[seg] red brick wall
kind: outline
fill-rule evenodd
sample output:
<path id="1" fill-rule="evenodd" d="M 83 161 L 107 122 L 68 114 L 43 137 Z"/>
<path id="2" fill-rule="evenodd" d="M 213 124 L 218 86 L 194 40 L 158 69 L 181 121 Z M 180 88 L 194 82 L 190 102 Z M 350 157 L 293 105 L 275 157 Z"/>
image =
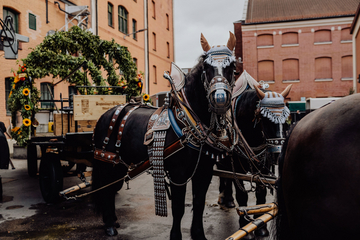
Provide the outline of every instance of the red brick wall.
<path id="1" fill-rule="evenodd" d="M 352 86 L 353 82 L 349 81 L 341 80 L 342 76 L 341 69 L 342 71 L 342 57 L 352 55 L 352 43 L 341 43 L 342 29 L 350 27 L 350 24 L 345 24 L 339 25 L 335 25 L 324 26 L 289 28 L 273 29 L 267 30 L 245 31 L 242 28 L 243 65 L 244 69 L 257 80 L 261 80 L 258 75 L 258 62 L 265 60 L 269 60 L 274 61 L 274 77 L 275 83 L 270 84 L 270 90 L 278 92 L 282 92 L 289 83 L 283 82 L 283 74 L 288 75 L 285 68 L 283 70 L 283 60 L 288 59 L 299 59 L 299 82 L 294 82 L 288 99 L 293 101 L 300 100 L 301 97 L 325 97 L 330 96 L 335 97 L 348 95 L 349 91 Z M 315 59 L 321 57 L 331 57 L 332 81 L 325 81 L 319 82 L 315 81 Z M 315 33 L 317 30 L 330 30 L 332 44 L 322 44 L 314 45 Z M 289 32 L 298 32 L 298 46 L 282 46 L 283 40 L 282 35 Z M 265 48 L 258 48 L 257 36 L 270 33 L 273 37 L 273 47 Z M 235 33 L 238 29 L 235 24 Z"/>

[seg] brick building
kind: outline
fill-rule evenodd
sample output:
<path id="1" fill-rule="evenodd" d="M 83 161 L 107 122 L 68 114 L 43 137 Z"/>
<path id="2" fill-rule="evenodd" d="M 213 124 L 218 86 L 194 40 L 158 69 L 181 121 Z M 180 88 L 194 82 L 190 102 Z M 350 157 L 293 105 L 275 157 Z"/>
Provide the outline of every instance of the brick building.
<path id="1" fill-rule="evenodd" d="M 18 59 L 25 58 L 35 46 L 42 42 L 45 36 L 55 30 L 65 30 L 81 22 L 81 26 L 91 31 L 102 39 L 109 40 L 113 39 L 121 45 L 127 46 L 140 71 L 144 72 L 146 77 L 144 90 L 151 94 L 170 89 L 168 82 L 162 76 L 165 71 L 169 71 L 171 62 L 174 61 L 173 0 L 160 1 L 156 0 L 111 0 L 107 1 L 87 0 L 33 0 L 29 1 L 19 0 L 1 0 L 0 5 L 0 18 L 4 19 L 9 15 L 14 18 L 15 31 L 21 35 L 29 37 L 29 43 L 19 43 Z M 17 70 L 16 60 L 4 59 L 4 51 L 0 50 L 0 110 L 0 120 L 9 126 L 10 114 L 6 107 L 6 103 L 10 90 L 12 73 L 11 69 Z M 47 85 L 61 80 L 49 78 L 36 80 L 36 87 L 41 90 L 42 98 L 49 97 Z M 67 83 L 59 83 L 53 90 L 54 99 L 59 99 L 61 92 L 65 99 L 72 90 Z M 80 14 L 77 20 L 70 22 L 73 18 L 69 13 L 70 11 L 74 15 Z M 73 6 L 81 6 L 77 9 Z"/>
<path id="2" fill-rule="evenodd" d="M 288 100 L 296 101 L 311 97 L 341 97 L 349 94 L 354 88 L 352 37 L 349 30 L 360 0 L 345 0 L 341 1 L 331 0 L 308 1 L 288 0 L 267 1 L 263 0 L 248 0 L 245 4 L 243 20 L 234 23 L 236 39 L 241 39 L 237 44 L 235 52 L 237 57 L 241 57 L 243 61 L 242 68 L 259 81 L 263 80 L 270 85 L 270 90 L 280 92 L 289 84 L 294 84 Z"/>
<path id="3" fill-rule="evenodd" d="M 360 38 L 359 34 L 360 26 L 360 17 L 359 19 L 360 13 L 360 5 L 359 3 L 353 22 L 351 26 L 350 33 L 352 34 L 353 46 L 353 66 L 357 66 L 353 68 L 353 73 L 354 77 L 353 88 L 357 90 L 356 91 L 358 94 L 360 91 L 360 64 Z"/>

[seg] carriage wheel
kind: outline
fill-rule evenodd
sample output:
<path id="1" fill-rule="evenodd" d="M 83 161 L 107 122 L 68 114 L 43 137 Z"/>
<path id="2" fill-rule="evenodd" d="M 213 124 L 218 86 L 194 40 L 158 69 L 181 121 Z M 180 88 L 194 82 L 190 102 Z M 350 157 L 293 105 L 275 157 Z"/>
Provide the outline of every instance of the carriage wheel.
<path id="1" fill-rule="evenodd" d="M 37 152 L 36 145 L 32 144 L 29 144 L 27 148 L 27 163 L 28 175 L 31 177 L 36 177 L 38 171 L 37 162 Z"/>
<path id="2" fill-rule="evenodd" d="M 59 193 L 63 188 L 63 174 L 60 160 L 58 155 L 53 153 L 47 153 L 43 155 L 40 163 L 39 178 L 40 189 L 44 200 L 48 203 L 54 203 L 59 200 L 60 196 L 59 197 Z"/>

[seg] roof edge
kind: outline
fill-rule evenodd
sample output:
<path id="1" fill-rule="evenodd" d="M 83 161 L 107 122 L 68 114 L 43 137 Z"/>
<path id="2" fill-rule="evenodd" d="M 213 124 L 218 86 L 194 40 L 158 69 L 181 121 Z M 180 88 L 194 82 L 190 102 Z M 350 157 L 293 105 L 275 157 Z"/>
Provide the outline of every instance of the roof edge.
<path id="1" fill-rule="evenodd" d="M 350 28 L 350 34 L 353 34 L 354 29 L 357 21 L 359 17 L 360 11 L 360 2 L 359 4 L 355 14 L 353 21 Z"/>
<path id="2" fill-rule="evenodd" d="M 348 17 L 355 16 L 355 14 L 348 14 L 346 15 L 328 16 L 324 17 L 314 18 L 308 18 L 294 19 L 286 20 L 274 21 L 258 22 L 246 23 L 246 21 L 242 24 L 245 25 L 255 25 L 260 24 L 277 23 L 289 22 L 302 21 L 306 21 L 313 20 L 324 19 L 337 18 Z"/>

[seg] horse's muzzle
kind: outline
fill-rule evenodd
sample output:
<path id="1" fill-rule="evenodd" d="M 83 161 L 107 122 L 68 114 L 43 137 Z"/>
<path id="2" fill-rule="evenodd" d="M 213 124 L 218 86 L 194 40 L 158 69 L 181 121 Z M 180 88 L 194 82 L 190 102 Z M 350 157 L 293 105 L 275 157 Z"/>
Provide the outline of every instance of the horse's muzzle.
<path id="1" fill-rule="evenodd" d="M 231 87 L 229 83 L 226 79 L 225 77 L 217 76 L 211 80 L 210 85 L 208 92 L 209 107 L 211 111 L 215 112 L 217 114 L 225 114 L 228 109 L 230 108 L 231 104 Z"/>

